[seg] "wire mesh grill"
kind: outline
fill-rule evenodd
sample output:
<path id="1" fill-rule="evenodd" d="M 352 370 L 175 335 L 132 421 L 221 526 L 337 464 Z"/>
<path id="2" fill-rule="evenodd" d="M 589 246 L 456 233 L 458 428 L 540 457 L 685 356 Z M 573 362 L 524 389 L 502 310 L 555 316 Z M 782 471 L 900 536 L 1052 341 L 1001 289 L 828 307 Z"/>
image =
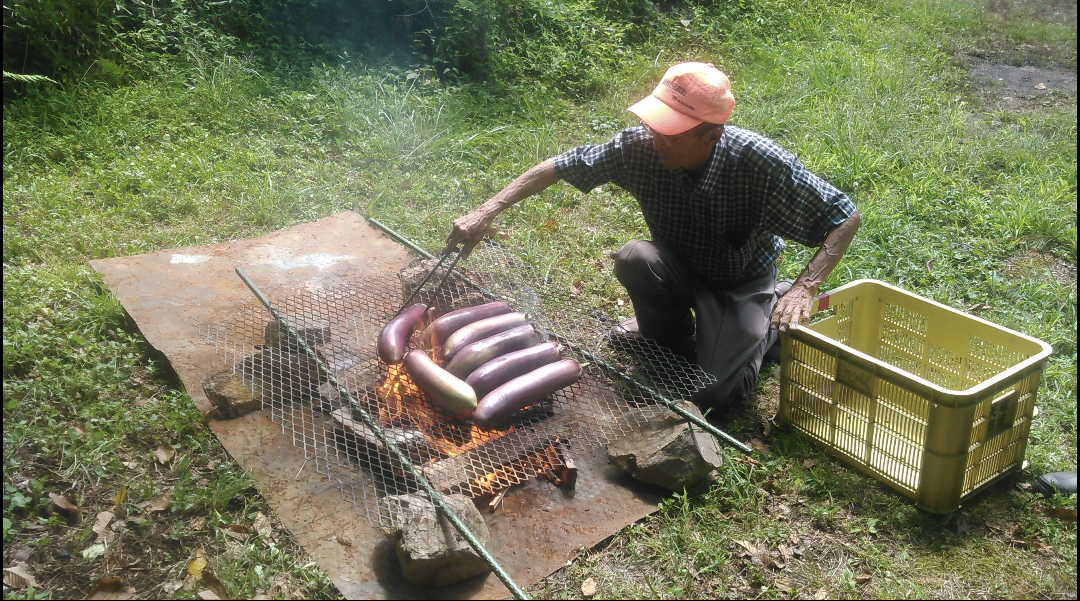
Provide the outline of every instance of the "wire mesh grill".
<path id="1" fill-rule="evenodd" d="M 617 323 L 600 312 L 583 310 L 567 295 L 542 284 L 533 269 L 500 244 L 489 241 L 478 247 L 434 294 L 444 274 L 436 272 L 411 301 L 427 304 L 436 314 L 501 299 L 525 314 L 543 338 L 560 342 L 563 356 L 576 359 L 584 369 L 578 382 L 521 411 L 495 429 L 484 430 L 439 408 L 414 386 L 401 365 L 390 366 L 377 359 L 376 340 L 379 332 L 435 264 L 433 259 L 417 260 L 402 270 L 314 291 L 299 291 L 274 301 L 275 308 L 287 319 L 344 386 L 438 491 L 478 499 L 532 477 L 558 473 L 575 449 L 603 445 L 650 419 L 661 409 L 650 388 L 673 401 L 688 398 L 715 379 L 682 358 L 644 338 L 609 334 Z M 399 464 L 320 373 L 263 306 L 253 303 L 222 324 L 195 324 L 205 338 L 262 401 L 262 408 L 314 465 L 374 527 L 393 528 L 395 512 L 408 511 L 408 495 L 419 491 Z M 421 348 L 420 334 L 410 341 L 411 348 Z"/>

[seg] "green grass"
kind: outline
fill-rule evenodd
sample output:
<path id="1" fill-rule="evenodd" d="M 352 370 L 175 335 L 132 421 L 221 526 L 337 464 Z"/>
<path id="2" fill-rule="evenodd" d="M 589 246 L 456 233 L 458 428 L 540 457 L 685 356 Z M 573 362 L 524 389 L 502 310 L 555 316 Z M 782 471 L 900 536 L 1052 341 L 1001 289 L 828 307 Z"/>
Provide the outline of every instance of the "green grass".
<path id="1" fill-rule="evenodd" d="M 1006 112 L 969 97 L 955 55 L 979 47 L 1006 49 L 1044 38 L 1059 63 L 1075 65 L 1075 29 L 968 3 L 880 4 L 817 2 L 802 13 L 763 1 L 746 4 L 769 18 L 762 22 L 693 8 L 686 27 L 673 23 L 620 58 L 609 89 L 592 99 L 572 99 L 519 82 L 498 99 L 471 85 L 452 86 L 426 73 L 348 64 L 317 68 L 304 81 L 283 81 L 236 57 L 174 58 L 153 80 L 68 82 L 4 109 L 4 557 L 29 548 L 31 563 L 51 570 L 38 581 L 56 597 L 85 594 L 104 573 L 103 559 L 84 559 L 95 514 L 108 509 L 126 518 L 126 544 L 154 548 L 134 586 L 145 597 L 178 580 L 195 549 L 202 546 L 229 594 L 334 595 L 333 587 L 284 532 L 235 542 L 222 531 L 271 512 L 251 480 L 225 453 L 87 263 L 91 259 L 244 238 L 349 209 L 377 218 L 431 249 L 439 247 L 451 219 L 475 207 L 528 167 L 575 144 L 601 141 L 635 120 L 624 108 L 649 91 L 668 63 L 685 57 L 712 60 L 731 73 L 739 102 L 732 123 L 770 135 L 855 199 L 863 216 L 862 230 L 826 288 L 858 278 L 878 278 L 961 309 L 980 302 L 995 308 L 982 316 L 1052 343 L 1055 352 L 1046 371 L 1028 453 L 1031 475 L 1076 466 L 1076 283 L 1036 269 L 1007 269 L 1008 262 L 1032 252 L 1044 264 L 1076 265 L 1076 99 L 1038 111 Z M 728 458 L 715 485 L 668 499 L 656 517 L 630 527 L 533 591 L 547 597 L 572 597 L 586 576 L 598 581 L 602 595 L 635 597 L 804 596 L 882 597 L 1076 596 L 1076 526 L 1044 516 L 1047 507 L 1075 508 L 1075 498 L 1042 501 L 1010 479 L 951 516 L 929 516 L 875 482 L 827 457 L 793 432 L 774 432 L 758 467 Z M 647 231 L 632 197 L 609 185 L 587 195 L 561 184 L 502 215 L 496 223 L 556 288 L 583 281 L 582 303 L 627 317 L 626 295 L 611 274 L 607 252 Z M 762 424 L 775 409 L 775 375 L 769 375 L 757 403 L 732 418 L 729 427 L 744 438 L 763 437 Z M 772 550 L 794 538 L 809 545 L 780 572 L 742 557 L 734 539 Z M 79 522 L 52 511 L 48 493 L 59 493 L 88 511 Z M 795 276 L 814 250 L 791 246 L 779 266 L 783 275 Z M 137 504 L 169 491 L 174 498 L 168 510 L 148 515 Z M 167 466 L 154 461 L 154 450 L 165 441 L 178 450 Z M 113 497 L 127 485 L 127 499 L 114 508 Z"/>

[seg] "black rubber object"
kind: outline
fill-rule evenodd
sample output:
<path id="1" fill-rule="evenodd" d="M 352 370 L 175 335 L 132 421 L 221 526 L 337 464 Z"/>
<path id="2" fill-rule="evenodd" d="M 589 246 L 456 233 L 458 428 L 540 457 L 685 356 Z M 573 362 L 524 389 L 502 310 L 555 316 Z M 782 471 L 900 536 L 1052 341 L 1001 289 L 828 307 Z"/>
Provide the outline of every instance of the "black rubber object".
<path id="1" fill-rule="evenodd" d="M 1077 490 L 1077 470 L 1072 471 L 1048 473 L 1040 476 L 1034 482 L 1033 487 L 1036 491 L 1046 496 L 1052 496 L 1056 493 L 1069 494 L 1076 494 Z"/>

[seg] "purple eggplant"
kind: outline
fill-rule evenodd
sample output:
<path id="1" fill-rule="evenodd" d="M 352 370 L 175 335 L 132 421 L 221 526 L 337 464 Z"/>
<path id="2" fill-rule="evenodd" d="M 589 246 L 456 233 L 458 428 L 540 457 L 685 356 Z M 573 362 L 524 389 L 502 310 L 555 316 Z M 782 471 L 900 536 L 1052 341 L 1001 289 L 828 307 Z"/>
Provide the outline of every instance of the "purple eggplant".
<path id="1" fill-rule="evenodd" d="M 482 428 L 490 428 L 504 421 L 521 409 L 542 400 L 551 394 L 574 383 L 579 379 L 581 372 L 580 364 L 571 359 L 564 359 L 538 368 L 526 374 L 513 379 L 485 395 L 476 408 L 473 414 L 473 423 Z"/>
<path id="2" fill-rule="evenodd" d="M 501 332 L 528 324 L 524 314 L 519 312 L 514 312 L 483 319 L 462 327 L 449 336 L 445 341 L 442 348 L 442 357 L 444 361 L 449 361 L 462 349 L 472 343 Z"/>
<path id="3" fill-rule="evenodd" d="M 446 365 L 447 371 L 463 379 L 468 377 L 472 371 L 495 358 L 505 354 L 534 346 L 540 342 L 540 338 L 531 325 L 526 324 L 506 331 L 501 332 L 469 344 L 460 350 Z"/>
<path id="4" fill-rule="evenodd" d="M 438 405 L 450 413 L 458 415 L 468 414 L 477 407 L 477 397 L 472 387 L 437 365 L 425 352 L 413 349 L 404 356 L 405 369 L 415 385 Z"/>
<path id="5" fill-rule="evenodd" d="M 559 359 L 560 355 L 558 343 L 546 342 L 532 347 L 508 353 L 488 361 L 470 373 L 466 380 L 473 388 L 478 398 L 482 399 L 485 395 L 508 381 Z"/>
<path id="6" fill-rule="evenodd" d="M 513 310 L 509 304 L 499 301 L 468 307 L 446 313 L 433 321 L 426 331 L 424 337 L 432 348 L 443 345 L 448 337 L 461 328 L 477 321 L 512 312 Z"/>
<path id="7" fill-rule="evenodd" d="M 378 336 L 377 351 L 380 358 L 387 364 L 396 364 L 401 363 L 407 349 L 408 342 L 412 334 L 422 326 L 422 321 L 427 309 L 424 304 L 417 304 L 402 312 L 387 323 Z"/>

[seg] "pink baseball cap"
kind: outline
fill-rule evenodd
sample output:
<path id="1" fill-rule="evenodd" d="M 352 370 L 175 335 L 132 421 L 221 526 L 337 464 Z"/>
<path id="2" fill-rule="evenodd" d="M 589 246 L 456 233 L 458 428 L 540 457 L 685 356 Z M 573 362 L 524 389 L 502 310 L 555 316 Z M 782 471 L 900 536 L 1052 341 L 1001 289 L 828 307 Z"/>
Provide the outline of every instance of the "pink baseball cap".
<path id="1" fill-rule="evenodd" d="M 636 115 L 655 131 L 664 135 L 674 135 L 682 133 L 704 122 L 724 125 L 731 115 L 735 102 L 731 89 L 729 78 L 710 63 L 688 62 L 678 64 L 667 70 L 660 83 L 650 95 L 627 109 Z"/>

